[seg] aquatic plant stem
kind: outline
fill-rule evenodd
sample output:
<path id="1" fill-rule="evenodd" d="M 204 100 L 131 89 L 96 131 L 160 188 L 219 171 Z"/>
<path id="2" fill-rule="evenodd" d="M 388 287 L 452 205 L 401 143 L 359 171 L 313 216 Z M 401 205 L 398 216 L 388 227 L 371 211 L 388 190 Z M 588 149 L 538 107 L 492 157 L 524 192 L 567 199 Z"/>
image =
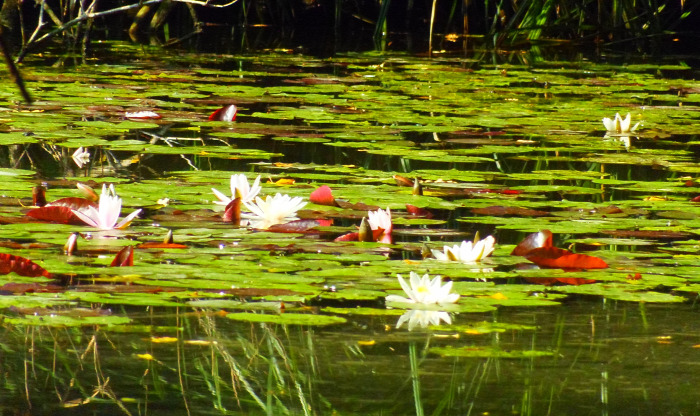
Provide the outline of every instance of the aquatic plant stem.
<path id="1" fill-rule="evenodd" d="M 423 416 L 424 414 L 420 392 L 420 381 L 418 371 L 418 364 L 416 348 L 415 342 L 411 341 L 409 345 L 409 356 L 411 371 L 411 375 L 414 399 L 415 406 L 416 412 L 416 416 Z"/>
<path id="2" fill-rule="evenodd" d="M 433 0 L 432 5 L 430 22 L 429 35 L 429 49 L 428 54 L 429 58 L 432 58 L 433 46 L 432 41 L 433 43 L 433 32 L 435 16 L 437 0 Z"/>

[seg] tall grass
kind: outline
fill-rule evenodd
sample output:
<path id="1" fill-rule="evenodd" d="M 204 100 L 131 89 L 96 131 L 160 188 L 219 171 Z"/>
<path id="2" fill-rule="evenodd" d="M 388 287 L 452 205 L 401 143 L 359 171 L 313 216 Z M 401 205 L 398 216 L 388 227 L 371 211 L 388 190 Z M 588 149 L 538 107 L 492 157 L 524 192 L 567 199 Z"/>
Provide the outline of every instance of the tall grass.
<path id="1" fill-rule="evenodd" d="M 265 27 L 275 32 L 272 47 L 291 45 L 298 39 L 329 43 L 334 51 L 341 49 L 368 49 L 367 39 L 377 51 L 403 44 L 398 40 L 407 37 L 406 45 L 415 45 L 430 52 L 462 38 L 464 48 L 468 39 L 480 40 L 485 47 L 519 46 L 554 40 L 582 44 L 613 44 L 634 39 L 656 39 L 672 34 L 685 21 L 696 18 L 695 13 L 700 3 L 680 0 L 408 0 L 404 1 L 378 0 L 220 0 L 209 1 L 189 0 L 116 0 L 100 2 L 84 0 L 72 2 L 41 0 L 33 8 L 25 7 L 18 11 L 4 7 L 0 12 L 0 20 L 9 31 L 21 34 L 22 54 L 48 40 L 62 40 L 65 47 L 82 47 L 84 53 L 91 38 L 90 33 L 98 29 L 100 34 L 129 33 L 135 40 L 137 32 L 146 32 L 169 43 L 185 40 L 211 27 L 231 26 L 232 30 L 242 48 L 260 46 L 247 43 L 248 31 Z M 691 30 L 698 34 L 698 24 Z"/>

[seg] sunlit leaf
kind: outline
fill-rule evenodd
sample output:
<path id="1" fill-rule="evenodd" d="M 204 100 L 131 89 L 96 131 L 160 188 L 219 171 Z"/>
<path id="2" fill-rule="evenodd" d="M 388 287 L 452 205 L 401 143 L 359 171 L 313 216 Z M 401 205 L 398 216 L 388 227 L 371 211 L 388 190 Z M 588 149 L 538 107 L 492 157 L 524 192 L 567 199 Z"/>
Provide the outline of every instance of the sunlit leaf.
<path id="1" fill-rule="evenodd" d="M 582 254 L 576 254 L 566 250 L 553 247 L 539 247 L 531 250 L 524 254 L 525 258 L 542 267 L 546 267 L 570 269 L 599 269 L 608 267 L 607 263 L 600 258 Z"/>
<path id="2" fill-rule="evenodd" d="M 0 274 L 6 274 L 14 272 L 15 273 L 22 276 L 35 277 L 42 276 L 47 277 L 51 277 L 51 274 L 46 270 L 32 261 L 25 258 L 5 253 L 0 253 Z"/>
<path id="3" fill-rule="evenodd" d="M 548 230 L 543 230 L 538 232 L 530 234 L 521 242 L 515 247 L 511 253 L 511 255 L 522 256 L 537 248 L 550 247 L 552 246 L 552 233 Z"/>
<path id="4" fill-rule="evenodd" d="M 335 198 L 333 197 L 331 188 L 327 185 L 323 185 L 315 190 L 310 194 L 309 199 L 312 203 L 320 205 L 336 206 Z"/>

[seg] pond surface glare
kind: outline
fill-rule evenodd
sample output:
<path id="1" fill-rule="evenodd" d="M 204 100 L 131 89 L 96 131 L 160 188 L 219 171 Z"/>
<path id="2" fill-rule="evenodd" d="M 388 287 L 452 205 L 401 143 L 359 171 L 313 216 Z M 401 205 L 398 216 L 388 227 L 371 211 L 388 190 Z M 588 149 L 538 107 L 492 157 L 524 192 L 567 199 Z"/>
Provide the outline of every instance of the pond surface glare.
<path id="1" fill-rule="evenodd" d="M 118 43 L 102 43 L 105 59 L 74 66 L 46 65 L 63 60 L 47 54 L 21 68 L 36 103 L 25 107 L 10 82 L 0 86 L 0 252 L 28 258 L 51 273 L 51 278 L 0 274 L 3 388 L 0 397 L 4 412 L 40 414 L 199 414 L 634 415 L 700 414 L 700 324 L 698 320 L 700 203 L 699 154 L 700 70 L 679 61 L 617 65 L 593 60 L 528 62 L 526 55 L 498 56 L 492 63 L 448 56 L 428 60 L 407 55 L 346 54 L 328 60 L 279 52 L 245 56 L 176 54 Z M 262 178 L 262 195 L 286 194 L 306 200 L 321 185 L 331 186 L 339 207 L 309 203 L 297 214 L 302 220 L 333 221 L 287 232 L 239 227 L 223 221 L 212 187 L 230 196 L 229 177 L 239 173 Z M 142 214 L 127 229 L 102 231 L 82 225 L 39 222 L 26 215 L 32 203 L 32 188 L 44 182 L 48 201 L 81 196 L 75 184 L 113 184 L 124 203 L 121 218 L 140 207 Z M 551 229 L 554 246 L 602 258 L 610 268 L 591 270 L 542 269 L 510 251 L 530 233 Z M 386 295 L 402 293 L 396 275 L 412 272 L 442 276 L 461 297 L 456 304 L 413 311 L 385 302 Z M 494 254 L 476 263 L 442 262 L 421 253 L 473 239 L 476 233 L 497 239 Z M 392 244 L 333 241 L 356 230 L 367 211 L 389 207 L 393 215 Z M 606 135 L 602 118 L 629 114 L 640 127 L 629 135 Z M 238 106 L 236 122 L 208 121 L 209 114 L 227 103 Z M 109 267 L 118 250 L 134 246 L 134 266 Z M 163 117 L 156 120 L 128 120 L 125 112 L 151 110 Z M 76 253 L 66 255 L 63 246 L 72 232 L 81 232 Z M 79 168 L 71 156 L 81 146 L 90 153 L 89 162 Z M 162 242 L 169 229 L 180 248 L 142 244 Z M 431 217 L 411 215 L 407 204 L 429 210 Z M 395 175 L 422 183 L 422 196 Z"/>

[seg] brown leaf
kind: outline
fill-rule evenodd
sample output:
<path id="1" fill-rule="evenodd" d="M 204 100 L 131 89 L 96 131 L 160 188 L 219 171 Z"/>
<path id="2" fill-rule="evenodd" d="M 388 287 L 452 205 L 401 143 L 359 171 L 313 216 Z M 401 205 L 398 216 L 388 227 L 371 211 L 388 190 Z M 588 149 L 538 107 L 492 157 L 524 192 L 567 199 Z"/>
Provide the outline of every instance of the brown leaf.
<path id="1" fill-rule="evenodd" d="M 32 261 L 25 258 L 5 253 L 0 253 L 0 274 L 8 274 L 12 272 L 22 276 L 33 277 L 37 277 L 42 276 L 47 277 L 51 277 L 51 274 L 46 270 Z"/>

